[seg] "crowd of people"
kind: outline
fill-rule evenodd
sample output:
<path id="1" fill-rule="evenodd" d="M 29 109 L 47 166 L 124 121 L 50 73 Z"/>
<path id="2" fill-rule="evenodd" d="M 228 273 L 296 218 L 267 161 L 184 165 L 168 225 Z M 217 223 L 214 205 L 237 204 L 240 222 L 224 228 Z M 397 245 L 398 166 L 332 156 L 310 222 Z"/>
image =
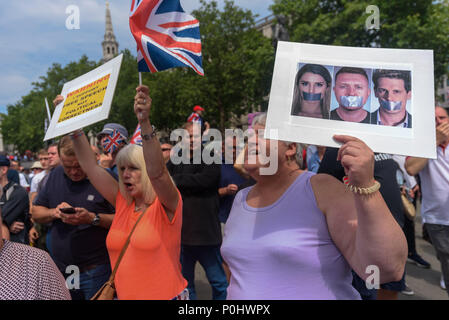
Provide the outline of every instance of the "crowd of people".
<path id="1" fill-rule="evenodd" d="M 153 299 L 164 300 L 197 299 L 195 287 L 195 269 L 198 261 L 204 270 L 212 290 L 212 300 L 264 299 L 396 299 L 399 292 L 413 294 L 407 285 L 405 267 L 407 259 L 424 268 L 431 266 L 416 252 L 414 222 L 405 216 L 401 193 L 416 202 L 422 193 L 422 214 L 425 228 L 441 262 L 443 285 L 449 289 L 449 212 L 445 209 L 449 203 L 449 155 L 444 152 L 449 140 L 449 118 L 446 108 L 436 107 L 436 127 L 438 158 L 434 160 L 376 154 L 361 140 L 350 136 L 333 136 L 342 146 L 338 149 L 265 139 L 260 133 L 265 127 L 266 113 L 252 115 L 248 124 L 255 131 L 248 138 L 242 151 L 235 136 L 222 139 L 222 163 L 180 163 L 173 161 L 174 141 L 158 138 L 157 130 L 150 120 L 151 100 L 148 87 L 140 85 L 136 90 L 133 109 L 141 131 L 141 144 L 131 144 L 126 128 L 116 123 L 107 123 L 97 137 L 97 144 L 91 145 L 82 130 L 76 130 L 37 152 L 30 178 L 7 155 L 0 155 L 1 210 L 0 277 L 0 299 L 91 299 L 116 269 L 114 280 L 117 299 Z M 325 67 L 307 64 L 297 75 L 298 94 L 292 110 L 293 114 L 330 118 L 345 115 L 345 99 L 338 99 L 343 111 L 328 109 L 331 79 Z M 205 109 L 196 105 L 183 127 L 188 134 L 187 157 L 192 160 L 197 147 L 203 149 L 205 144 L 192 142 L 211 128 L 203 118 Z M 260 174 L 268 164 L 259 159 L 258 154 L 269 154 L 275 144 L 277 171 L 272 175 Z M 364 82 L 366 76 L 356 70 L 342 69 L 336 76 L 338 81 L 351 77 Z M 379 288 L 371 288 L 366 283 L 371 265 L 379 269 Z M 378 72 L 376 83 L 386 78 L 406 82 L 397 74 L 383 74 Z M 363 121 L 367 116 L 360 107 L 351 121 Z M 309 92 L 299 93 L 299 86 L 317 88 Z M 406 126 L 411 124 L 411 116 L 405 115 Z M 64 99 L 59 95 L 54 101 L 56 105 Z M 385 122 L 382 110 L 377 121 Z M 198 123 L 200 130 L 193 130 Z"/>

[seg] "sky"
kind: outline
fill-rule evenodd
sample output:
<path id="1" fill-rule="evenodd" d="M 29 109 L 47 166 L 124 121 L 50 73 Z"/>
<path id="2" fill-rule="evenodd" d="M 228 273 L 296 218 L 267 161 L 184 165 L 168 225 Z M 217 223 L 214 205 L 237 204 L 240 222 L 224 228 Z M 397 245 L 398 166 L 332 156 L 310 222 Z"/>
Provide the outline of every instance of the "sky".
<path id="1" fill-rule="evenodd" d="M 17 102 L 32 89 L 32 82 L 39 81 L 39 76 L 44 76 L 53 63 L 58 63 L 63 66 L 73 61 L 78 61 L 83 54 L 87 55 L 90 60 L 99 61 L 102 57 L 102 49 L 101 45 L 105 31 L 105 0 L 21 0 L 7 1 L 1 0 L 0 8 L 0 112 L 6 113 L 6 106 Z M 136 56 L 136 44 L 129 30 L 129 11 L 131 0 L 109 0 L 114 33 L 119 44 L 119 51 L 128 48 Z M 261 18 L 271 15 L 269 8 L 273 0 L 234 0 L 235 5 L 250 10 Z M 65 20 L 74 23 L 70 16 L 73 11 L 66 11 L 71 4 L 79 8 L 79 29 L 67 29 Z M 181 4 L 187 13 L 200 7 L 200 0 L 181 0 Z M 223 8 L 224 0 L 217 0 L 219 7 Z"/>

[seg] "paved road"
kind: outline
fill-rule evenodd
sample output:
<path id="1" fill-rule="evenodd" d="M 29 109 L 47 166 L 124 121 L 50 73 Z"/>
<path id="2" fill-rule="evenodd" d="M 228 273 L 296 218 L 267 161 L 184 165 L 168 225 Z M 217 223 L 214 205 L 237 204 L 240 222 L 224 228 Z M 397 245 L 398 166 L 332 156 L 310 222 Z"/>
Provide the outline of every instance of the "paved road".
<path id="1" fill-rule="evenodd" d="M 409 296 L 399 293 L 399 300 L 448 300 L 449 297 L 445 290 L 441 289 L 439 284 L 441 271 L 439 262 L 436 257 L 435 252 L 431 244 L 422 239 L 422 232 L 421 217 L 417 216 L 415 221 L 416 245 L 418 253 L 427 261 L 432 264 L 430 269 L 422 269 L 411 263 L 407 263 L 406 268 L 407 275 L 406 280 L 408 286 L 412 288 L 415 293 L 413 296 Z M 211 299 L 211 290 L 206 278 L 205 274 L 201 266 L 197 263 L 196 272 L 196 283 L 197 295 L 199 300 L 207 300 Z"/>

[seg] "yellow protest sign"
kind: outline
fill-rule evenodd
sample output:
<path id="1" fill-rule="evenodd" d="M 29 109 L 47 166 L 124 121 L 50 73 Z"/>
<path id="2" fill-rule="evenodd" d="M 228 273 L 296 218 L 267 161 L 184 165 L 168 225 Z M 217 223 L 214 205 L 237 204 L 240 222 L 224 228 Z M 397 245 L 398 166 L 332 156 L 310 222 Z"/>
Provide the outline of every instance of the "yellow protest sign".
<path id="1" fill-rule="evenodd" d="M 45 134 L 44 141 L 63 135 L 88 126 L 108 118 L 119 74 L 121 63 L 123 58 L 123 54 L 121 54 L 102 65 L 70 81 L 65 83 L 60 94 L 65 99 L 56 106 L 48 128 Z"/>
<path id="2" fill-rule="evenodd" d="M 109 82 L 110 74 L 109 74 L 88 84 L 78 89 L 68 93 L 62 110 L 59 118 L 58 123 L 65 121 L 86 113 L 99 107 L 102 106 L 106 90 Z"/>

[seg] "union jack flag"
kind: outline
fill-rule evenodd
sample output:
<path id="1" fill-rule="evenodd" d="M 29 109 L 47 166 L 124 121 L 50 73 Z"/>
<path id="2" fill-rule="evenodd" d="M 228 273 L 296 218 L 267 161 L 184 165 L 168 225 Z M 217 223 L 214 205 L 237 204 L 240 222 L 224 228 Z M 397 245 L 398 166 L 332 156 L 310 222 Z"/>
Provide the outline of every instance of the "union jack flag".
<path id="1" fill-rule="evenodd" d="M 184 12 L 179 0 L 132 0 L 129 22 L 131 31 L 136 41 L 138 49 L 137 48 L 138 69 L 142 72 L 151 72 L 153 73 L 175 67 L 190 67 L 196 71 L 199 75 L 205 75 L 202 66 L 201 41 L 199 27 L 199 21 L 190 15 Z"/>
<path id="2" fill-rule="evenodd" d="M 105 138 L 102 143 L 103 148 L 104 152 L 108 153 L 112 153 L 118 149 L 121 144 L 126 143 L 126 140 L 120 132 L 116 130 L 113 130 L 113 132 L 105 137 Z"/>
<path id="3" fill-rule="evenodd" d="M 187 122 L 201 122 L 201 118 L 200 117 L 197 113 L 194 112 L 187 118 Z"/>
<path id="4" fill-rule="evenodd" d="M 142 146 L 142 142 L 141 131 L 140 125 L 139 123 L 130 141 L 130 144 L 134 144 Z"/>

